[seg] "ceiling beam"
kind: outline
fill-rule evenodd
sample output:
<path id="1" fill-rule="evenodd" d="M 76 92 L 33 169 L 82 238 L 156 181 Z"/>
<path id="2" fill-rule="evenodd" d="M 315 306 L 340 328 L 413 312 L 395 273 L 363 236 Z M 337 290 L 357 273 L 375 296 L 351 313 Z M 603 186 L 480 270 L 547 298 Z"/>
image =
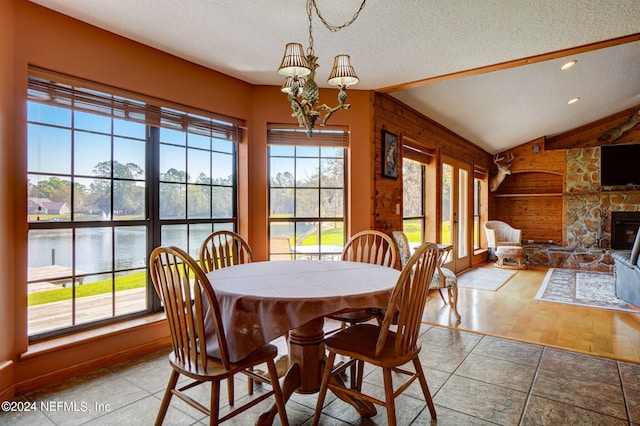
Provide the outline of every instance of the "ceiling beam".
<path id="1" fill-rule="evenodd" d="M 640 104 L 603 118 L 584 125 L 566 132 L 551 136 L 545 138 L 545 150 L 569 149 L 595 147 L 604 145 L 628 143 L 638 139 L 640 136 L 640 126 L 636 126 L 624 133 L 619 138 L 612 142 L 605 140 L 598 140 L 604 133 L 620 125 L 625 122 L 640 109 Z"/>
<path id="2" fill-rule="evenodd" d="M 522 66 L 578 54 L 610 47 L 633 42 L 640 40 L 640 33 L 637 33 L 620 37 L 547 53 L 480 67 L 468 70 L 451 73 L 387 87 L 376 89 L 377 92 L 386 93 L 392 93 L 397 91 L 409 89 L 456 79 Z"/>

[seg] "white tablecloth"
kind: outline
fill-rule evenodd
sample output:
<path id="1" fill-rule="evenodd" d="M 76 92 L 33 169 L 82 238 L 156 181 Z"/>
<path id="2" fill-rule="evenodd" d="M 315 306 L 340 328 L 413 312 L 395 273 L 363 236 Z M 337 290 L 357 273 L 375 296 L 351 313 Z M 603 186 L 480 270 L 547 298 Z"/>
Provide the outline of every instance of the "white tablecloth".
<path id="1" fill-rule="evenodd" d="M 252 350 L 283 335 L 290 330 L 299 327 L 316 318 L 347 309 L 357 310 L 369 307 L 386 308 L 392 290 L 401 272 L 391 268 L 362 263 L 338 261 L 298 260 L 290 261 L 257 262 L 224 268 L 208 274 L 219 301 L 231 359 L 236 362 L 248 355 Z M 213 356 L 220 356 L 212 326 L 207 329 L 207 352 Z"/>

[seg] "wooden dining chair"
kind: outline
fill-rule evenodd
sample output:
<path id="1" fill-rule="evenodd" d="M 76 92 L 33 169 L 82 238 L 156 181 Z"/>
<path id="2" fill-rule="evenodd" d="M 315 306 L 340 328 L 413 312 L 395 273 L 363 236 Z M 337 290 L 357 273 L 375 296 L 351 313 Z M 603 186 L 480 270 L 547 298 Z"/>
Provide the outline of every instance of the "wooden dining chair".
<path id="1" fill-rule="evenodd" d="M 354 234 L 347 242 L 342 250 L 341 260 L 366 263 L 395 268 L 397 254 L 396 246 L 392 238 L 382 232 L 373 230 L 366 230 Z M 325 335 L 330 335 L 346 327 L 376 319 L 381 322 L 385 314 L 384 310 L 371 308 L 352 312 L 347 312 L 328 315 L 326 317 L 339 322 L 340 328 L 326 331 Z M 357 373 L 356 365 L 352 364 L 350 372 L 351 384 L 354 387 Z"/>
<path id="2" fill-rule="evenodd" d="M 438 247 L 432 243 L 426 243 L 417 248 L 403 269 L 390 298 L 382 324 L 363 323 L 348 327 L 326 338 L 325 343 L 328 354 L 312 425 L 318 424 L 328 388 L 337 394 L 347 395 L 385 406 L 387 411 L 387 425 L 396 426 L 395 399 L 417 379 L 419 382 L 432 419 L 436 419 L 436 412 L 423 370 L 418 356 L 421 348 L 418 342 L 422 317 L 430 285 L 438 260 Z M 385 394 L 384 401 L 362 392 L 363 367 L 365 362 L 382 369 Z M 341 375 L 353 362 L 358 364 L 357 387 L 348 389 L 342 385 Z M 391 373 L 399 373 L 409 376 L 408 380 L 394 390 Z M 348 357 L 350 361 L 334 364 L 337 355 Z M 414 371 L 409 371 L 403 364 L 413 362 Z M 394 331 L 389 329 L 395 319 L 397 323 Z M 397 309 L 398 317 L 393 318 Z"/>
<path id="3" fill-rule="evenodd" d="M 354 234 L 347 242 L 342 250 L 341 260 L 374 264 L 394 268 L 397 256 L 395 243 L 391 237 L 379 231 L 371 230 L 366 230 Z M 371 309 L 341 313 L 329 315 L 327 317 L 340 322 L 343 329 L 345 325 L 353 325 L 359 323 L 368 321 L 375 318 L 383 319 L 384 313 L 379 310 Z"/>
<path id="4" fill-rule="evenodd" d="M 168 356 L 172 371 L 156 420 L 156 425 L 162 425 L 173 395 L 210 417 L 210 425 L 216 425 L 233 417 L 273 395 L 282 424 L 288 424 L 283 397 L 274 360 L 278 353 L 278 348 L 271 344 L 263 345 L 238 362 L 231 362 L 228 350 L 226 336 L 222 321 L 220 308 L 213 288 L 204 271 L 190 255 L 177 247 L 159 247 L 152 252 L 150 258 L 150 271 L 154 286 L 165 308 L 167 320 L 171 333 L 173 352 Z M 259 395 L 220 418 L 219 413 L 220 384 L 224 380 L 231 381 L 237 373 L 243 373 L 253 380 L 271 384 L 272 389 Z M 205 338 L 205 314 L 208 309 L 211 313 L 209 321 L 213 321 L 213 329 L 220 353 L 219 357 L 209 356 L 206 351 L 207 342 Z M 183 392 L 206 382 L 211 384 L 210 404 L 209 409 Z M 254 366 L 266 363 L 271 381 L 252 372 Z M 193 379 L 176 388 L 180 375 Z"/>
<path id="5" fill-rule="evenodd" d="M 202 243 L 200 249 L 200 262 L 204 272 L 208 272 L 235 265 L 253 262 L 253 253 L 251 248 L 247 242 L 238 234 L 232 231 L 222 230 L 209 234 Z M 235 389 L 233 378 L 231 378 L 228 383 L 227 387 L 229 404 L 233 406 L 235 399 L 234 395 Z M 253 395 L 253 381 L 248 379 L 248 394 Z"/>
<path id="6" fill-rule="evenodd" d="M 253 253 L 251 248 L 247 242 L 237 233 L 230 231 L 217 231 L 207 236 L 202 243 L 200 249 L 200 261 L 203 269 L 207 272 L 239 264 L 249 263 L 253 261 Z"/>

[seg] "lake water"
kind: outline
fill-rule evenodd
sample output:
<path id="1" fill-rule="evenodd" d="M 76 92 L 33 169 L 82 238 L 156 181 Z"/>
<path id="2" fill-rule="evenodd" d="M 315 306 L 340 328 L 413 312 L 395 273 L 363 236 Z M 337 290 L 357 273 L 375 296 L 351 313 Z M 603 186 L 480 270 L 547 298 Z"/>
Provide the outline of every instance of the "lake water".
<path id="1" fill-rule="evenodd" d="M 84 283 L 106 278 L 104 273 L 126 269 L 138 268 L 142 269 L 146 268 L 148 252 L 147 247 L 147 230 L 145 226 L 122 226 L 118 227 L 80 228 L 75 229 L 75 262 L 76 274 L 97 274 L 93 277 L 84 278 Z M 56 265 L 72 268 L 74 259 L 73 242 L 73 231 L 69 229 L 48 229 L 29 231 L 28 268 Z M 192 256 L 197 257 L 200 244 L 208 234 L 212 232 L 212 224 L 206 224 L 178 225 L 163 226 L 161 238 L 164 245 L 174 245 L 188 250 Z M 215 230 L 232 228 L 232 224 L 216 224 Z"/>

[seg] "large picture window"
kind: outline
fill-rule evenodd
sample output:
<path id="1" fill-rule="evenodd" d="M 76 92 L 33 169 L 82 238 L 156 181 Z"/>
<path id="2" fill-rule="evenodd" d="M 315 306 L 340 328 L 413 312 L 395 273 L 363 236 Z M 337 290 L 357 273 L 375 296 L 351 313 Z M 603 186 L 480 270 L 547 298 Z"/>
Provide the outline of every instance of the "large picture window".
<path id="1" fill-rule="evenodd" d="M 338 259 L 345 241 L 346 189 L 345 181 L 348 134 L 345 130 L 335 129 L 314 131 L 313 139 L 309 139 L 303 130 L 287 128 L 271 127 L 268 134 L 269 188 L 269 225 L 270 259 Z"/>
<path id="2" fill-rule="evenodd" d="M 424 188 L 425 166 L 418 162 L 404 157 L 402 174 L 403 182 L 403 229 L 410 243 L 417 244 L 423 243 L 425 222 Z"/>
<path id="3" fill-rule="evenodd" d="M 162 244 L 176 245 L 197 256 L 200 243 L 212 230 L 236 228 L 236 146 L 240 133 L 238 124 L 208 113 L 155 100 L 31 67 L 27 103 L 28 143 L 28 331 L 31 341 L 129 318 L 161 309 L 147 273 L 147 260 L 151 249 Z"/>

